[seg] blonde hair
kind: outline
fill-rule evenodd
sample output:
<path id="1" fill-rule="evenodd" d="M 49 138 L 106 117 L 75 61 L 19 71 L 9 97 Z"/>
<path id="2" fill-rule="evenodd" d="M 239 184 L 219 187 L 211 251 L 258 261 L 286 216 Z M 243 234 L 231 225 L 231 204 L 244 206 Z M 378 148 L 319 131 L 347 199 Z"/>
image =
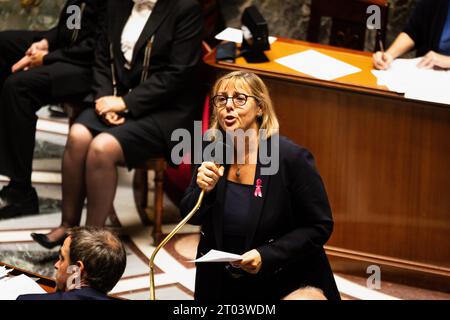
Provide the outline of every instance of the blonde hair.
<path id="1" fill-rule="evenodd" d="M 262 117 L 258 119 L 259 129 L 264 129 L 262 138 L 266 139 L 277 133 L 279 129 L 279 124 L 267 87 L 259 76 L 251 72 L 239 71 L 234 71 L 219 78 L 214 85 L 211 92 L 211 97 L 217 94 L 220 89 L 229 86 L 229 85 L 238 86 L 249 89 L 251 95 L 255 96 L 258 104 L 261 108 L 262 112 Z M 213 109 L 210 128 L 221 130 L 217 115 L 217 108 L 213 107 Z"/>

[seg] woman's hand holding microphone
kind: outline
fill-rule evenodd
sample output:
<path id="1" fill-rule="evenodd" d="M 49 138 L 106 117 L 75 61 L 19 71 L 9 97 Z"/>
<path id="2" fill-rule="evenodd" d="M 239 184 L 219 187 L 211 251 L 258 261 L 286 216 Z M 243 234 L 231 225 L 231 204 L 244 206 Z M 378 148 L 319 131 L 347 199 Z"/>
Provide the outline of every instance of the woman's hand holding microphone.
<path id="1" fill-rule="evenodd" d="M 224 173 L 224 167 L 218 165 L 213 162 L 206 161 L 198 168 L 197 181 L 197 185 L 207 193 L 214 189 L 220 177 L 222 177 Z"/>

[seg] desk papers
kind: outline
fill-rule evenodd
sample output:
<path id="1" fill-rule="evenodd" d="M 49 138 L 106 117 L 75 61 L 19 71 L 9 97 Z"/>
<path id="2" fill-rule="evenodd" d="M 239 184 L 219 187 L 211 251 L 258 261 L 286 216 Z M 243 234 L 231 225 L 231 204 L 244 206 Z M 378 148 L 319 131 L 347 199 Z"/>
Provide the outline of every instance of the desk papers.
<path id="1" fill-rule="evenodd" d="M 223 40 L 238 43 L 242 43 L 243 35 L 243 34 L 242 30 L 228 27 L 224 30 L 215 36 L 215 38 L 219 40 Z M 269 36 L 269 43 L 271 44 L 277 40 L 277 38 L 272 36 Z"/>
<path id="2" fill-rule="evenodd" d="M 311 49 L 280 58 L 274 61 L 280 64 L 299 72 L 303 73 L 316 78 L 329 81 L 351 74 L 356 73 L 361 71 L 361 69 L 339 60 Z"/>
<path id="3" fill-rule="evenodd" d="M 416 66 L 422 58 L 412 59 L 397 59 L 392 62 L 391 67 L 387 70 L 371 70 L 377 79 L 377 84 L 385 86 L 392 91 L 405 94 L 406 98 L 446 104 L 450 104 L 450 72 L 447 70 L 421 69 Z"/>
<path id="4" fill-rule="evenodd" d="M 6 269 L 6 267 L 4 266 L 0 266 L 0 279 L 1 279 L 6 276 L 7 276 L 9 272 L 13 270 L 14 269 Z"/>
<path id="5" fill-rule="evenodd" d="M 43 294 L 47 292 L 39 286 L 36 282 L 27 276 L 23 274 L 20 275 L 1 279 L 0 284 L 0 300 L 16 300 L 19 295 L 26 294 Z"/>
<path id="6" fill-rule="evenodd" d="M 239 255 L 217 250 L 210 250 L 208 253 L 201 257 L 197 259 L 192 261 L 193 262 L 232 262 L 242 260 L 242 257 Z"/>

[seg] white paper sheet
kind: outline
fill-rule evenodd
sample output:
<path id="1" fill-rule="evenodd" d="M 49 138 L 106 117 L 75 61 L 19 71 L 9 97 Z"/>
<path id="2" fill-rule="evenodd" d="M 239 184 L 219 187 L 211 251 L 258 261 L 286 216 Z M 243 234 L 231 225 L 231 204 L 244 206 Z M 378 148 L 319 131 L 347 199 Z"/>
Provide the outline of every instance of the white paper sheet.
<path id="1" fill-rule="evenodd" d="M 297 71 L 319 79 L 330 81 L 350 74 L 356 73 L 361 71 L 361 69 L 344 62 L 311 49 L 305 51 L 280 58 L 274 61 L 276 62 Z"/>
<path id="2" fill-rule="evenodd" d="M 192 261 L 193 262 L 232 262 L 242 260 L 242 257 L 239 255 L 222 251 L 214 250 L 210 250 L 208 253 L 201 257 L 197 259 Z"/>
<path id="3" fill-rule="evenodd" d="M 6 269 L 6 267 L 4 266 L 0 266 L 0 279 L 8 275 L 9 272 L 13 270 L 11 269 Z"/>
<path id="4" fill-rule="evenodd" d="M 215 36 L 216 39 L 220 40 L 229 41 L 237 43 L 242 43 L 243 35 L 242 30 L 228 27 Z M 269 42 L 270 44 L 274 43 L 277 39 L 276 37 L 270 36 L 269 37 Z"/>
<path id="5" fill-rule="evenodd" d="M 27 276 L 23 274 L 21 275 L 5 279 L 0 282 L 0 300 L 16 300 L 19 295 L 26 294 L 43 294 L 47 292 L 39 286 L 36 282 Z"/>
<path id="6" fill-rule="evenodd" d="M 413 90 L 409 90 L 405 92 L 405 98 L 438 103 L 450 105 L 450 78 L 447 79 L 447 83 L 443 82 L 439 82 L 432 85 L 425 85 L 417 87 Z"/>
<path id="7" fill-rule="evenodd" d="M 377 84 L 385 86 L 390 90 L 400 93 L 404 93 L 406 98 L 441 103 L 446 104 L 450 104 L 450 72 L 446 70 L 421 69 L 416 66 L 422 58 L 420 57 L 413 59 L 397 59 L 392 62 L 391 67 L 387 70 L 371 70 L 377 79 Z"/>

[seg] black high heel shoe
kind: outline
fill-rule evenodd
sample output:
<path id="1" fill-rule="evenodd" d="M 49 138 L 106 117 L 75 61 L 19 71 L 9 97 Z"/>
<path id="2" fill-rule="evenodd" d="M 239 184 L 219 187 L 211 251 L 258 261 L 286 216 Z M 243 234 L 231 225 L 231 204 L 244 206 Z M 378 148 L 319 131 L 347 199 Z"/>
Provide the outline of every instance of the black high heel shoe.
<path id="1" fill-rule="evenodd" d="M 48 249 L 51 249 L 57 246 L 59 246 L 63 244 L 67 236 L 66 232 L 61 238 L 60 238 L 54 241 L 49 240 L 47 236 L 47 235 L 39 233 L 31 233 L 31 238 L 32 236 L 33 240 L 40 244 L 42 246 Z"/>

